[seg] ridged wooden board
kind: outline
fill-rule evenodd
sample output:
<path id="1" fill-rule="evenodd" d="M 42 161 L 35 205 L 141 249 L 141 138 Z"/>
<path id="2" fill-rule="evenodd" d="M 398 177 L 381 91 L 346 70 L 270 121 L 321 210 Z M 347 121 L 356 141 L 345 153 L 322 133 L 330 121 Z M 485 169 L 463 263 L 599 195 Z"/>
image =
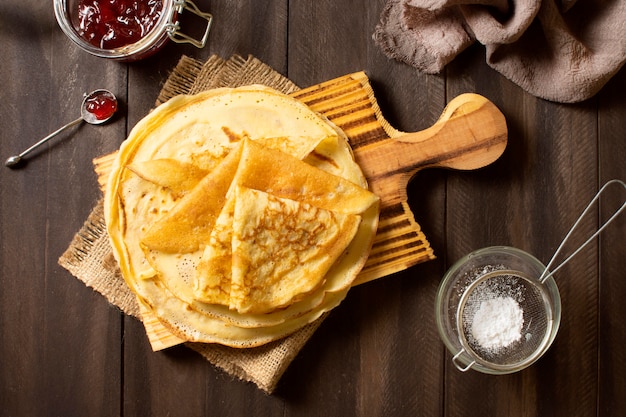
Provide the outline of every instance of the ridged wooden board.
<path id="1" fill-rule="evenodd" d="M 355 285 L 379 278 L 406 269 L 411 266 L 434 258 L 433 251 L 408 205 L 406 191 L 409 180 L 422 168 L 439 167 L 467 170 L 484 167 L 499 158 L 507 145 L 507 128 L 505 118 L 495 105 L 485 98 L 476 94 L 463 94 L 452 100 L 444 110 L 439 120 L 431 127 L 423 131 L 412 133 L 401 132 L 393 128 L 382 115 L 365 72 L 357 72 L 295 92 L 291 95 L 327 117 L 342 129 L 348 136 L 357 161 L 361 167 L 372 191 L 381 197 L 381 210 L 379 226 L 368 260 L 356 281 Z"/>
<path id="2" fill-rule="evenodd" d="M 507 129 L 504 117 L 494 104 L 483 97 L 475 94 L 464 94 L 453 99 L 444 110 L 439 120 L 431 127 L 420 132 L 406 133 L 394 129 L 383 117 L 365 72 L 357 72 L 292 93 L 291 95 L 327 117 L 343 130 L 348 137 L 356 159 L 362 169 L 372 191 L 381 197 L 381 210 L 378 228 L 368 260 L 353 285 L 357 285 L 401 271 L 419 263 L 434 259 L 433 251 L 408 205 L 406 188 L 411 177 L 422 168 L 437 167 L 467 170 L 481 168 L 495 161 L 504 151 L 507 141 Z M 180 339 L 169 332 L 154 315 L 142 307 L 142 317 L 152 348 L 156 351 L 182 343 Z M 115 153 L 96 158 L 94 163 L 100 186 L 104 189 L 111 165 L 115 157 Z"/>

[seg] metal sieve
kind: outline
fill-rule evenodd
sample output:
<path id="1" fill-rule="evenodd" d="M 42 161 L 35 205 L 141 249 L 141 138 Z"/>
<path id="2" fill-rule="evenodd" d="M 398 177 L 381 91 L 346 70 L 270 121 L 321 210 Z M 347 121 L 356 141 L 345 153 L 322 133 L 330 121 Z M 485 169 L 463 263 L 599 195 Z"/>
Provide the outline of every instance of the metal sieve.
<path id="1" fill-rule="evenodd" d="M 556 336 L 560 320 L 560 298 L 553 274 L 567 263 L 611 223 L 626 207 L 626 202 L 580 246 L 555 268 L 550 268 L 575 229 L 608 186 L 616 183 L 626 189 L 626 184 L 619 180 L 612 180 L 604 184 L 580 215 L 563 240 L 546 266 L 531 255 L 518 249 L 506 247 L 493 247 L 481 249 L 466 256 L 450 268 L 440 286 L 437 296 L 436 318 L 441 337 L 453 354 L 453 363 L 461 372 L 472 368 L 485 373 L 501 374 L 514 372 L 525 368 L 539 359 L 549 347 Z M 487 323 L 480 333 L 475 331 L 477 322 Z"/>
<path id="2" fill-rule="evenodd" d="M 467 369 L 477 363 L 485 367 L 504 372 L 522 368 L 536 360 L 543 352 L 550 339 L 554 316 L 552 299 L 543 285 L 538 285 L 538 281 L 520 271 L 510 270 L 496 270 L 481 276 L 466 289 L 460 300 L 457 311 L 457 329 L 463 350 L 452 359 L 456 361 L 464 350 L 472 359 Z M 500 326 L 494 326 L 487 335 L 498 336 L 502 333 L 509 333 L 508 338 L 503 342 L 496 337 L 496 342 L 485 344 L 475 332 L 477 318 L 489 303 L 499 300 L 504 300 L 514 304 L 520 312 L 514 323 L 496 321 Z M 483 315 L 485 319 L 493 319 L 492 315 Z"/>

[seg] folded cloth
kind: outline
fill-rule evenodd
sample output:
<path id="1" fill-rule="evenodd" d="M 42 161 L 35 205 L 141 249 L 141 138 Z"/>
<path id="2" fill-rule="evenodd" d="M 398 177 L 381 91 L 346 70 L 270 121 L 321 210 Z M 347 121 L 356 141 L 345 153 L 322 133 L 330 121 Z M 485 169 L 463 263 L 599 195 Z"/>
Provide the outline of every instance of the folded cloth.
<path id="1" fill-rule="evenodd" d="M 409 64 L 426 73 L 437 74 L 464 49 L 476 42 L 485 46 L 487 64 L 531 94 L 550 101 L 569 103 L 583 101 L 595 95 L 626 62 L 626 0 L 601 1 L 595 0 L 389 0 L 385 6 L 373 36 L 376 43 L 387 56 Z"/>

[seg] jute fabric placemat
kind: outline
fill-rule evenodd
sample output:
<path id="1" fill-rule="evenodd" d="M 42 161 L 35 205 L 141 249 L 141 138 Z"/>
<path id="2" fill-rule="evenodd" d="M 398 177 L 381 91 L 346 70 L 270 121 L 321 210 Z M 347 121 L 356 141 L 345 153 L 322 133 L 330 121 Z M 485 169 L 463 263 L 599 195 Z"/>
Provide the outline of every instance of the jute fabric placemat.
<path id="1" fill-rule="evenodd" d="M 80 230 L 59 260 L 59 264 L 88 286 L 104 296 L 107 300 L 127 314 L 141 320 L 140 308 L 134 295 L 126 285 L 111 251 L 103 215 L 103 203 L 101 199 L 96 205 Z M 155 104 L 158 105 L 179 94 L 192 94 L 217 87 L 234 87 L 256 83 L 266 85 L 288 94 L 299 89 L 295 84 L 264 63 L 253 57 L 234 56 L 226 60 L 214 55 L 204 62 L 183 56 L 164 84 Z M 211 363 L 235 377 L 252 382 L 265 392 L 272 393 L 281 377 L 289 365 L 323 320 L 325 316 L 286 338 L 259 347 L 244 349 L 237 349 L 215 344 L 185 343 L 186 346 L 198 352 Z"/>

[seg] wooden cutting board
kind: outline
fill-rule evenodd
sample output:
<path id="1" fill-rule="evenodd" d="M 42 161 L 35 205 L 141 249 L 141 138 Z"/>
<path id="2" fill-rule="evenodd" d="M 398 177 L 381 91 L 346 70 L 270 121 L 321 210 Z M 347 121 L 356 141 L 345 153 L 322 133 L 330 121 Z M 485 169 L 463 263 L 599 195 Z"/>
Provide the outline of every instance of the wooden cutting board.
<path id="1" fill-rule="evenodd" d="M 464 94 L 455 98 L 447 105 L 438 121 L 431 127 L 419 132 L 407 133 L 396 130 L 385 120 L 378 106 L 365 72 L 357 72 L 291 93 L 291 95 L 327 117 L 345 132 L 348 137 L 356 159 L 362 169 L 372 191 L 382 198 L 379 225 L 368 260 L 354 284 L 360 284 L 395 273 L 435 257 L 428 241 L 414 217 L 407 202 L 407 186 L 410 179 L 421 169 L 435 167 L 468 170 L 484 167 L 498 159 L 505 149 L 507 142 L 507 128 L 505 118 L 495 105 L 485 98 L 476 94 Z M 144 310 L 141 315 L 153 350 L 160 350 L 184 342 L 167 330 L 153 314 Z M 101 187 L 104 188 L 114 154 L 98 158 L 95 163 Z"/>
<path id="2" fill-rule="evenodd" d="M 385 120 L 380 110 L 366 74 L 362 72 L 357 72 L 298 91 L 290 95 L 305 103 L 314 110 L 324 114 L 347 134 L 357 161 L 361 167 L 372 191 L 381 198 L 381 209 L 379 227 L 367 262 L 354 285 L 370 281 L 406 269 L 411 266 L 434 258 L 433 252 L 419 225 L 415 220 L 407 201 L 407 186 L 410 179 L 421 169 L 435 167 L 468 170 L 484 167 L 498 159 L 505 149 L 507 142 L 507 128 L 505 118 L 496 106 L 484 97 L 476 94 L 463 94 L 452 100 L 443 111 L 438 121 L 428 129 L 413 133 L 407 133 L 396 130 Z"/>

